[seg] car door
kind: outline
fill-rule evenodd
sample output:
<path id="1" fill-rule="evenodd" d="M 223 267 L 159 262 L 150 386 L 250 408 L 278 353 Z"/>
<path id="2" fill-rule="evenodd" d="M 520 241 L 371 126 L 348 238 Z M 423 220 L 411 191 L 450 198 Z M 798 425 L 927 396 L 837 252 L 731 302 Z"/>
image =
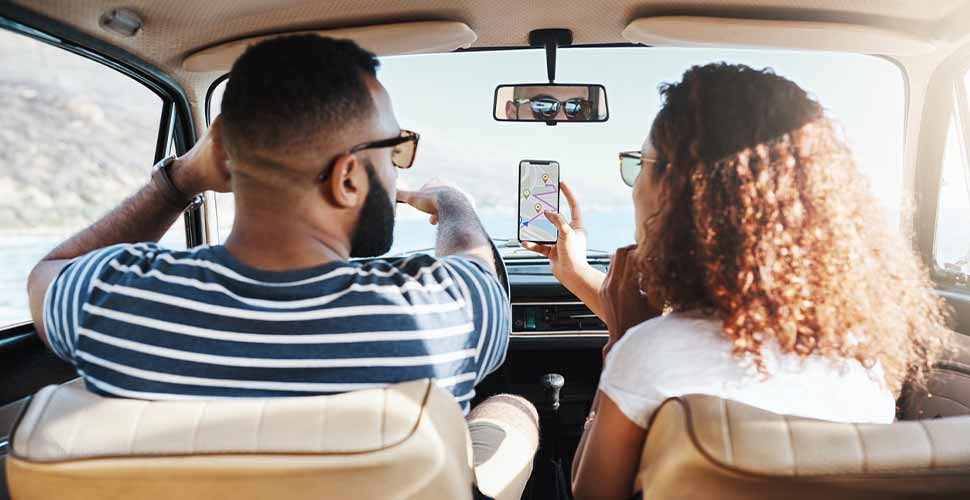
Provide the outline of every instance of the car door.
<path id="1" fill-rule="evenodd" d="M 0 7 L 0 109 L 4 110 L 0 126 L 0 462 L 9 448 L 8 433 L 29 396 L 45 385 L 65 382 L 77 377 L 74 367 L 54 356 L 35 335 L 28 306 L 25 282 L 34 264 L 59 243 L 98 218 L 148 181 L 152 165 L 171 150 L 185 151 L 193 138 L 186 99 L 175 85 L 132 58 L 68 28 L 33 17 L 10 6 Z M 178 248 L 201 242 L 200 210 L 189 211 L 163 237 L 161 243 Z M 5 483 L 0 463 L 0 487 Z M 35 23 L 36 29 L 22 23 L 26 20 Z M 0 488 L 0 499 L 6 498 L 5 488 Z"/>
<path id="2" fill-rule="evenodd" d="M 923 256 L 938 291 L 950 308 L 953 329 L 965 335 L 970 335 L 970 103 L 970 54 L 959 54 L 938 70 L 928 98 L 920 146 L 916 183 L 917 191 L 917 212 L 916 225 L 917 245 Z"/>

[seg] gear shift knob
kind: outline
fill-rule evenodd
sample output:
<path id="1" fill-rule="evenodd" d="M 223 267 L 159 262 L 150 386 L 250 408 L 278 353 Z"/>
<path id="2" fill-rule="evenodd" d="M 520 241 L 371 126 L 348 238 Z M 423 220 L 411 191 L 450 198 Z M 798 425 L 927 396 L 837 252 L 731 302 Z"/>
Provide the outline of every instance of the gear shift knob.
<path id="1" fill-rule="evenodd" d="M 560 404 L 560 392 L 564 385 L 565 381 L 564 377 L 560 374 L 556 373 L 548 373 L 543 376 L 542 380 L 542 384 L 544 388 L 547 401 L 553 411 L 558 411 Z"/>

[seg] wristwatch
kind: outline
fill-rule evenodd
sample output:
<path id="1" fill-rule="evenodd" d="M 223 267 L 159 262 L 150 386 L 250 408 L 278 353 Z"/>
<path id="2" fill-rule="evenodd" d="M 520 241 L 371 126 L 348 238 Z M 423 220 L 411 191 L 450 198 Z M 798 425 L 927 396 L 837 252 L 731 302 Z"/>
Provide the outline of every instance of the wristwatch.
<path id="1" fill-rule="evenodd" d="M 177 156 L 171 155 L 162 159 L 153 167 L 152 171 L 151 180 L 158 188 L 164 198 L 172 207 L 184 210 L 198 206 L 203 203 L 203 198 L 201 194 L 191 196 L 184 193 L 172 182 L 171 169 Z"/>

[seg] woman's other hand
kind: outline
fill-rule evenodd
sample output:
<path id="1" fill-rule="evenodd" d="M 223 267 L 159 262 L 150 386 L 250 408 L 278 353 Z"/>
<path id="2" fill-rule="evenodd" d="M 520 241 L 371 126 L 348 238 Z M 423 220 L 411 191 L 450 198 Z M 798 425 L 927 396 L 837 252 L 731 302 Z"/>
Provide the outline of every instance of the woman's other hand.
<path id="1" fill-rule="evenodd" d="M 609 339 L 603 351 L 604 358 L 615 343 L 632 327 L 661 314 L 661 310 L 651 305 L 642 292 L 640 286 L 639 272 L 634 260 L 635 245 L 630 245 L 616 250 L 604 280 L 598 294 L 604 309 L 604 313 L 601 317 L 607 325 L 609 330 Z"/>

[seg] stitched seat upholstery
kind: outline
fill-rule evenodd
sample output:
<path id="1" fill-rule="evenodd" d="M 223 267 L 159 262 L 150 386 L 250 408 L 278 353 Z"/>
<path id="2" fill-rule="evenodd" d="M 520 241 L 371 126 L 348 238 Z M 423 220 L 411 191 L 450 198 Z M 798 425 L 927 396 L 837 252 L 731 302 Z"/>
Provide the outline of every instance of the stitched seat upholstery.
<path id="1" fill-rule="evenodd" d="M 826 499 L 970 498 L 970 416 L 883 424 L 846 424 L 779 415 L 741 403 L 706 395 L 689 395 L 667 400 L 655 414 L 646 438 L 636 485 L 646 499 L 718 498 L 723 499 Z"/>
<path id="2" fill-rule="evenodd" d="M 188 500 L 208 498 L 284 498 L 288 500 L 330 498 L 392 498 L 459 499 L 472 497 L 471 447 L 465 420 L 453 397 L 428 379 L 376 389 L 330 396 L 292 398 L 148 401 L 105 398 L 88 392 L 79 384 L 46 387 L 36 395 L 14 434 L 12 451 L 7 460 L 8 482 L 13 499 L 120 499 L 147 498 Z"/>

